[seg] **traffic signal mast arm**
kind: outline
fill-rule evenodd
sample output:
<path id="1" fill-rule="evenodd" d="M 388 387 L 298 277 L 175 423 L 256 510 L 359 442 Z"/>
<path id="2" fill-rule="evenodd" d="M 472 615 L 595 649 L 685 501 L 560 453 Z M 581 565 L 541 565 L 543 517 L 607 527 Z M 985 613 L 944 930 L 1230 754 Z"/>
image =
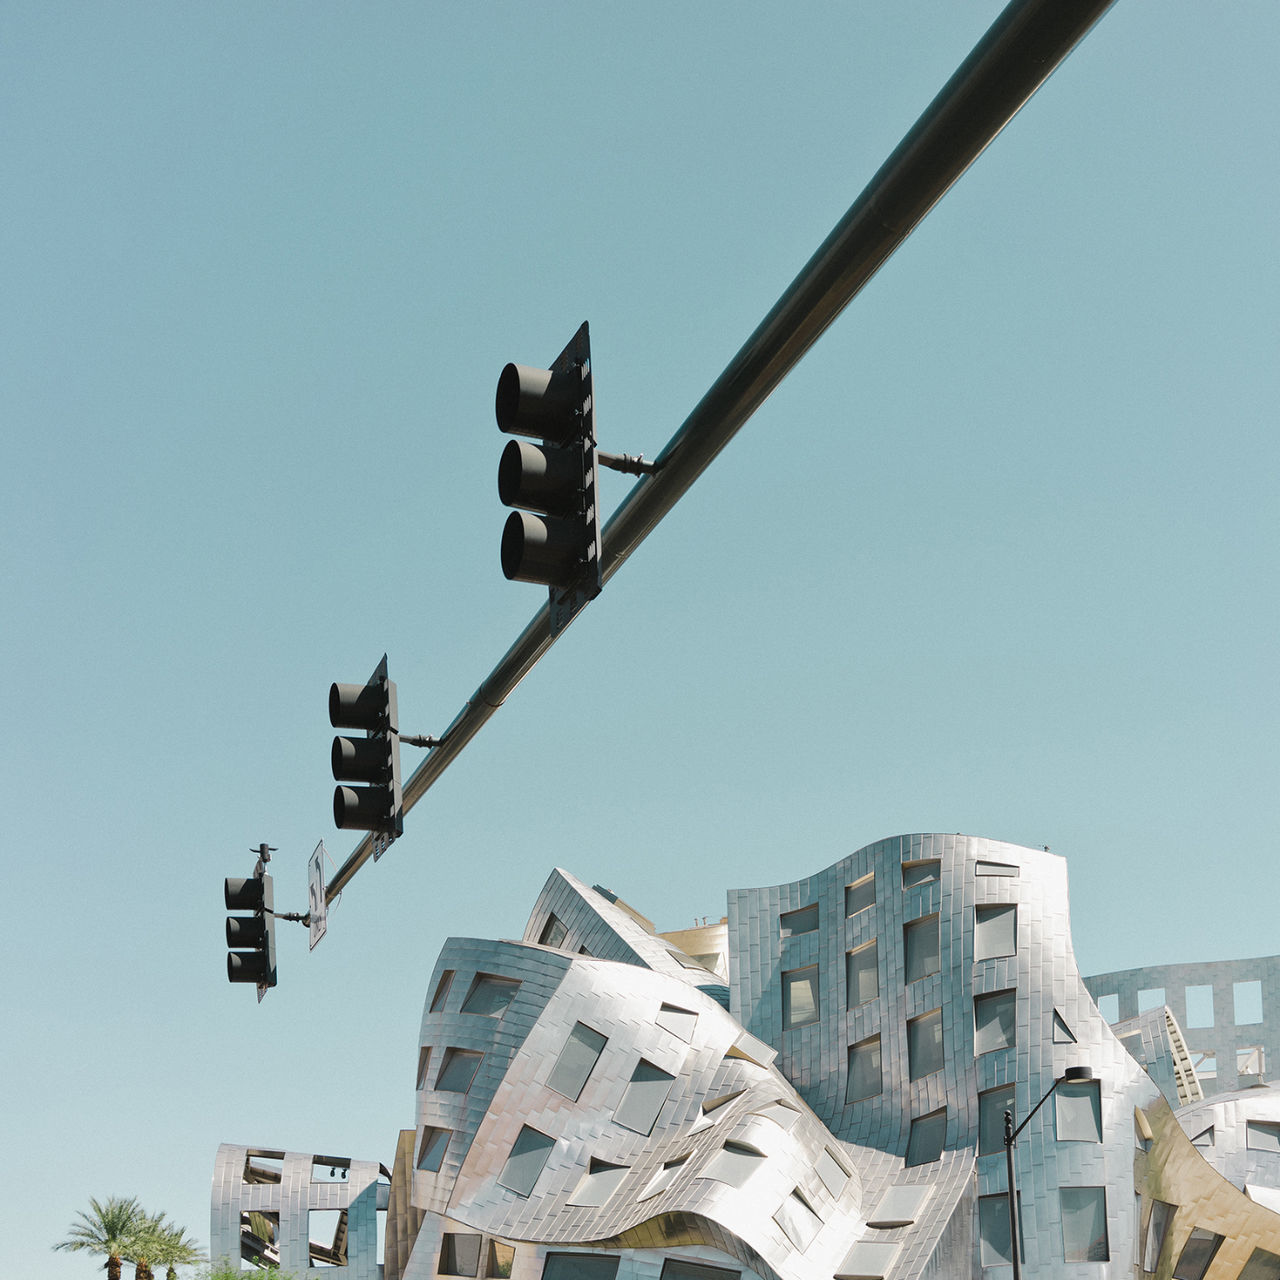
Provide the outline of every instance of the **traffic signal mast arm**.
<path id="1" fill-rule="evenodd" d="M 1112 0 L 1012 0 L 971 52 L 680 427 L 604 527 L 601 537 L 601 577 L 606 582 L 678 501 L 738 431 L 937 202 L 1110 7 Z M 544 604 L 449 726 L 440 741 L 402 787 L 405 812 L 419 800 L 549 648 L 554 639 L 549 604 Z M 375 852 L 372 837 L 364 837 L 325 889 L 330 902 Z"/>

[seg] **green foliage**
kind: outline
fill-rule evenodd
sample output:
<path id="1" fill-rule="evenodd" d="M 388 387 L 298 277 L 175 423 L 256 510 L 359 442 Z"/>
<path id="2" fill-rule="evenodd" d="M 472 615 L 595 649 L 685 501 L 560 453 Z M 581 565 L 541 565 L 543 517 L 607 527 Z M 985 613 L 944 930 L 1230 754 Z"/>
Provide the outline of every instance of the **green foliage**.
<path id="1" fill-rule="evenodd" d="M 242 1271 L 236 1263 L 224 1258 L 213 1264 L 206 1273 L 202 1273 L 200 1280 L 242 1280 L 260 1274 L 270 1280 L 298 1280 L 292 1273 L 286 1273 L 273 1266 L 257 1271 Z"/>
<path id="2" fill-rule="evenodd" d="M 108 1280 L 120 1280 L 122 1259 L 135 1262 L 137 1280 L 151 1280 L 151 1262 L 167 1267 L 167 1280 L 176 1280 L 176 1267 L 195 1264 L 204 1260 L 194 1240 L 187 1238 L 185 1229 L 167 1221 L 164 1213 L 153 1215 L 146 1213 L 136 1198 L 109 1197 L 104 1204 L 91 1197 L 89 1213 L 81 1212 L 69 1230 L 67 1238 L 52 1247 L 56 1250 L 85 1250 L 106 1255 Z"/>

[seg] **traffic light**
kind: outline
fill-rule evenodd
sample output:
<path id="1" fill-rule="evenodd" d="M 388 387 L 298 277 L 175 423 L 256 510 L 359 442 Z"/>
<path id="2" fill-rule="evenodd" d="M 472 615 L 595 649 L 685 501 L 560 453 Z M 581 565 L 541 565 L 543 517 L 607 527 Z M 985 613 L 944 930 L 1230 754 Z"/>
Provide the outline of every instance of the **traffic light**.
<path id="1" fill-rule="evenodd" d="M 337 736 L 333 739 L 331 758 L 333 777 L 340 782 L 356 782 L 368 785 L 335 787 L 333 805 L 335 826 L 375 832 L 380 839 L 375 841 L 377 854 L 403 832 L 403 819 L 396 686 L 387 676 L 387 659 L 385 654 L 366 685 L 332 684 L 329 695 L 329 714 L 332 727 L 366 730 L 365 738 Z"/>
<path id="2" fill-rule="evenodd" d="M 501 542 L 501 565 L 506 578 L 542 584 L 549 588 L 552 634 L 566 626 L 579 609 L 600 592 L 602 586 L 596 443 L 588 326 L 585 322 L 548 370 L 507 363 L 500 376 L 495 399 L 496 422 L 503 432 L 538 439 L 540 445 L 511 440 L 503 449 L 498 472 L 499 497 L 504 504 L 517 508 L 507 519 Z"/>
<path id="3" fill-rule="evenodd" d="M 274 907 L 272 877 L 260 868 L 258 872 L 248 879 L 225 878 L 224 899 L 228 911 L 252 911 L 252 915 L 228 916 L 226 922 L 226 940 L 230 950 L 227 957 L 227 975 L 231 983 L 254 983 L 258 986 L 260 999 L 266 988 L 275 986 L 277 981 Z"/>

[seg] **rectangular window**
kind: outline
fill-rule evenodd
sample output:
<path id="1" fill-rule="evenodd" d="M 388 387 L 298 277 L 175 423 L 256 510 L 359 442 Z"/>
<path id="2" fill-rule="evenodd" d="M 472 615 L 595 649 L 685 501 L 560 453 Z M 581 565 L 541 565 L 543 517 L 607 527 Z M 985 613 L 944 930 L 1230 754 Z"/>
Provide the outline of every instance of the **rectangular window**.
<path id="1" fill-rule="evenodd" d="M 523 1126 L 512 1147 L 503 1169 L 497 1180 L 499 1184 L 523 1196 L 530 1194 L 555 1144 L 555 1139 L 528 1126 Z"/>
<path id="2" fill-rule="evenodd" d="M 940 859 L 925 859 L 902 863 L 902 885 L 905 890 L 921 885 L 936 882 L 940 879 Z"/>
<path id="3" fill-rule="evenodd" d="M 430 1012 L 436 1012 L 443 1008 L 454 974 L 453 970 L 444 970 L 437 984 L 430 1007 Z"/>
<path id="4" fill-rule="evenodd" d="M 576 1253 L 548 1253 L 544 1261 L 542 1280 L 614 1280 L 619 1266 L 619 1255 Z"/>
<path id="5" fill-rule="evenodd" d="M 426 1127 L 418 1150 L 417 1169 L 434 1172 L 440 1170 L 452 1131 L 440 1128 Z"/>
<path id="6" fill-rule="evenodd" d="M 1166 989 L 1162 988 L 1140 989 L 1137 994 L 1137 1006 L 1139 1014 L 1164 1007 L 1166 1003 Z"/>
<path id="7" fill-rule="evenodd" d="M 456 1092 L 465 1094 L 470 1088 L 483 1055 L 479 1052 L 450 1047 L 446 1050 L 440 1072 L 436 1082 L 436 1089 L 440 1091 Z"/>
<path id="8" fill-rule="evenodd" d="M 667 1097 L 675 1077 L 641 1058 L 633 1070 L 630 1082 L 614 1115 L 615 1121 L 625 1127 L 641 1134 L 649 1134 Z"/>
<path id="9" fill-rule="evenodd" d="M 1142 1270 L 1153 1274 L 1157 1269 L 1167 1232 L 1173 1217 L 1175 1206 L 1157 1200 L 1153 1201 L 1144 1248 Z"/>
<path id="10" fill-rule="evenodd" d="M 741 1273 L 736 1270 L 676 1259 L 670 1258 L 664 1260 L 660 1280 L 738 1280 Z"/>
<path id="11" fill-rule="evenodd" d="M 819 1021 L 819 972 L 817 964 L 800 969 L 784 972 L 782 976 L 783 1015 L 784 1029 L 793 1029 Z"/>
<path id="12" fill-rule="evenodd" d="M 490 1238 L 487 1249 L 484 1274 L 487 1280 L 507 1280 L 511 1276 L 515 1252 L 514 1246 Z"/>
<path id="13" fill-rule="evenodd" d="M 1213 985 L 1192 985 L 1185 988 L 1186 1027 L 1197 1029 L 1214 1027 Z"/>
<path id="14" fill-rule="evenodd" d="M 1113 1025 L 1119 1021 L 1119 997 L 1116 992 L 1097 996 L 1097 1007 L 1102 1017 L 1109 1025 Z"/>
<path id="15" fill-rule="evenodd" d="M 1236 1280 L 1280 1280 L 1280 1257 L 1260 1248 L 1255 1248 L 1238 1276 Z"/>
<path id="16" fill-rule="evenodd" d="M 1016 991 L 1011 989 L 974 997 L 975 1037 L 975 1056 L 1002 1049 L 1015 1047 L 1016 1039 Z"/>
<path id="17" fill-rule="evenodd" d="M 419 1056 L 416 1088 L 421 1089 L 426 1087 L 431 1055 L 431 1046 L 421 1046 Z"/>
<path id="18" fill-rule="evenodd" d="M 881 1094 L 882 1088 L 881 1040 L 878 1034 L 850 1046 L 848 1052 L 848 1071 L 845 1103 L 848 1104 Z"/>
<path id="19" fill-rule="evenodd" d="M 741 1188 L 752 1174 L 764 1165 L 765 1155 L 749 1145 L 730 1141 L 714 1154 L 704 1167 L 700 1177 L 724 1182 L 728 1185 Z"/>
<path id="20" fill-rule="evenodd" d="M 1212 1050 L 1190 1050 L 1190 1056 L 1198 1079 L 1202 1081 L 1214 1081 L 1217 1075 L 1216 1052 Z"/>
<path id="21" fill-rule="evenodd" d="M 1275 1153 L 1280 1153 L 1280 1122 L 1246 1121 L 1247 1149 Z"/>
<path id="22" fill-rule="evenodd" d="M 656 1024 L 687 1042 L 691 1042 L 697 1019 L 697 1013 L 663 1002 L 655 1019 Z"/>
<path id="23" fill-rule="evenodd" d="M 938 972 L 940 967 L 939 916 L 935 913 L 904 924 L 905 980 L 908 984 Z"/>
<path id="24" fill-rule="evenodd" d="M 1064 1254 L 1066 1262 L 1084 1262 L 1109 1261 L 1109 1246 L 1107 1230 L 1105 1188 L 1101 1187 L 1059 1188 Z"/>
<path id="25" fill-rule="evenodd" d="M 348 1263 L 347 1249 L 348 1239 L 348 1215 L 346 1209 L 311 1209 L 307 1211 L 309 1266 L 313 1268 L 328 1267 L 345 1267 Z"/>
<path id="26" fill-rule="evenodd" d="M 976 863 L 975 875 L 982 877 L 1018 877 L 1019 869 L 1016 865 L 987 861 L 980 861 Z"/>
<path id="27" fill-rule="evenodd" d="M 874 872 L 847 886 L 845 890 L 845 906 L 846 916 L 852 916 L 874 905 L 876 900 Z"/>
<path id="28" fill-rule="evenodd" d="M 480 1234 L 447 1232 L 443 1234 L 438 1266 L 438 1274 L 450 1276 L 476 1277 L 479 1270 L 482 1238 Z"/>
<path id="29" fill-rule="evenodd" d="M 547 1081 L 549 1087 L 571 1100 L 577 1100 L 607 1041 L 604 1036 L 582 1023 L 575 1023 Z"/>
<path id="30" fill-rule="evenodd" d="M 520 981 L 479 972 L 474 979 L 461 1008 L 461 1013 L 500 1017 L 511 1003 L 520 987 Z"/>
<path id="31" fill-rule="evenodd" d="M 1217 1252 L 1223 1242 L 1223 1237 L 1200 1228 L 1194 1228 L 1185 1245 L 1173 1272 L 1173 1280 L 1201 1280 Z"/>
<path id="32" fill-rule="evenodd" d="M 561 947 L 567 935 L 567 930 L 563 923 L 553 914 L 550 913 L 538 939 L 539 944 L 555 948 Z"/>
<path id="33" fill-rule="evenodd" d="M 686 1154 L 672 1161 L 665 1162 L 662 1169 L 652 1177 L 638 1197 L 638 1201 L 643 1201 L 652 1197 L 667 1189 L 674 1181 L 690 1157 Z"/>
<path id="34" fill-rule="evenodd" d="M 1263 1020 L 1261 980 L 1252 980 L 1233 983 L 1234 1019 L 1236 1025 L 1260 1024 Z"/>
<path id="35" fill-rule="evenodd" d="M 797 1250 L 804 1252 L 821 1229 L 822 1223 L 798 1189 L 794 1189 L 787 1197 L 774 1215 L 774 1220 Z"/>
<path id="36" fill-rule="evenodd" d="M 1004 1112 L 1014 1113 L 1015 1086 L 1008 1084 L 979 1093 L 979 1139 L 978 1154 L 983 1155 L 1004 1150 Z"/>
<path id="37" fill-rule="evenodd" d="M 839 1198 L 848 1182 L 849 1175 L 828 1148 L 824 1148 L 815 1164 L 815 1170 L 826 1189 L 833 1198 Z"/>
<path id="38" fill-rule="evenodd" d="M 1055 1093 L 1056 1137 L 1058 1141 L 1075 1141 L 1102 1142 L 1100 1091 L 1100 1081 L 1069 1082 L 1059 1085 Z"/>
<path id="39" fill-rule="evenodd" d="M 993 958 L 1016 955 L 1016 933 L 1017 911 L 1016 904 L 996 904 L 975 907 L 975 962 Z"/>
<path id="40" fill-rule="evenodd" d="M 781 937 L 785 938 L 816 931 L 819 926 L 819 905 L 815 903 L 800 909 L 780 914 L 780 927 Z"/>
<path id="41" fill-rule="evenodd" d="M 909 1079 L 915 1080 L 942 1069 L 944 1062 L 944 1054 L 941 1013 L 939 1008 L 909 1021 L 906 1025 L 909 1069 Z"/>
<path id="42" fill-rule="evenodd" d="M 978 1203 L 979 1217 L 980 1263 L 983 1268 L 1003 1265 L 1012 1266 L 1012 1256 L 1010 1240 L 1010 1226 L 1007 1194 L 981 1195 Z"/>
<path id="43" fill-rule="evenodd" d="M 947 1116 L 946 1109 L 942 1108 L 929 1114 L 912 1119 L 905 1162 L 906 1167 L 934 1162 L 940 1158 L 946 1139 Z"/>
<path id="44" fill-rule="evenodd" d="M 568 1205 L 583 1207 L 602 1207 L 620 1186 L 630 1170 L 629 1166 L 616 1165 L 592 1158 L 588 1169 L 567 1201 Z"/>
<path id="45" fill-rule="evenodd" d="M 876 940 L 846 954 L 847 1008 L 854 1008 L 878 997 L 878 954 Z"/>

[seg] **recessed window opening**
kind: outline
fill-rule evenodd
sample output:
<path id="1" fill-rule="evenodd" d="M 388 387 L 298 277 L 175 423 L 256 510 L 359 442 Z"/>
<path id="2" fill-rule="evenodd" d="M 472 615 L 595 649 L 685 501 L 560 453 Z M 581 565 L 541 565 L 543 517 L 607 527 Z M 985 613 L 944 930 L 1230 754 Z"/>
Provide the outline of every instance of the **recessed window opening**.
<path id="1" fill-rule="evenodd" d="M 1059 1189 L 1064 1255 L 1066 1262 L 1092 1262 L 1109 1260 L 1109 1245 L 1106 1220 L 1106 1200 L 1105 1187 L 1063 1187 Z"/>
<path id="2" fill-rule="evenodd" d="M 1261 1076 L 1265 1069 L 1265 1051 L 1263 1046 L 1258 1045 L 1237 1048 L 1236 1053 L 1236 1067 L 1238 1076 Z"/>
<path id="3" fill-rule="evenodd" d="M 1055 1108 L 1056 1135 L 1057 1141 L 1071 1141 L 1102 1142 L 1102 1128 L 1100 1092 L 1100 1081 L 1094 1080 L 1064 1083 L 1058 1086 L 1054 1096 Z"/>
<path id="4" fill-rule="evenodd" d="M 567 930 L 564 924 L 553 914 L 549 914 L 547 919 L 538 937 L 539 944 L 555 948 L 561 947 L 567 935 Z"/>
<path id="5" fill-rule="evenodd" d="M 700 1177 L 723 1182 L 734 1187 L 742 1187 L 750 1176 L 763 1166 L 764 1153 L 746 1144 L 732 1141 L 725 1143 L 721 1149 L 713 1154 L 704 1167 Z"/>
<path id="6" fill-rule="evenodd" d="M 978 905 L 975 909 L 975 962 L 1016 954 L 1017 904 Z"/>
<path id="7" fill-rule="evenodd" d="M 308 1214 L 308 1237 L 309 1265 L 316 1268 L 325 1267 L 343 1267 L 347 1265 L 347 1209 L 309 1209 Z"/>
<path id="8" fill-rule="evenodd" d="M 980 861 L 976 863 L 975 874 L 981 877 L 1018 877 L 1019 869 L 1016 865 L 987 861 Z"/>
<path id="9" fill-rule="evenodd" d="M 626 1128 L 645 1135 L 650 1134 L 676 1077 L 644 1059 L 640 1059 L 633 1070 L 630 1081 L 614 1115 L 614 1120 Z"/>
<path id="10" fill-rule="evenodd" d="M 1280 1154 L 1280 1122 L 1246 1121 L 1247 1149 Z"/>
<path id="11" fill-rule="evenodd" d="M 497 1180 L 499 1184 L 525 1197 L 530 1194 L 555 1144 L 555 1139 L 526 1125 L 521 1130 L 514 1142 L 503 1169 Z"/>
<path id="12" fill-rule="evenodd" d="M 440 1011 L 444 1006 L 454 975 L 454 970 L 444 970 L 438 982 L 430 1006 L 430 1012 Z"/>
<path id="13" fill-rule="evenodd" d="M 1255 1248 L 1236 1280 L 1280 1280 L 1280 1256 L 1260 1248 Z"/>
<path id="14" fill-rule="evenodd" d="M 873 906 L 876 900 L 874 872 L 845 887 L 845 908 L 846 916 L 852 916 Z"/>
<path id="15" fill-rule="evenodd" d="M 779 917 L 781 937 L 785 939 L 790 937 L 817 931 L 819 927 L 819 905 L 815 903 L 799 909 L 783 913 Z"/>
<path id="16" fill-rule="evenodd" d="M 242 1258 L 256 1267 L 279 1267 L 279 1212 L 242 1211 L 240 1218 L 240 1237 Z"/>
<path id="17" fill-rule="evenodd" d="M 243 1181 L 252 1184 L 277 1184 L 282 1181 L 283 1159 L 285 1153 L 252 1148 L 247 1151 L 243 1172 Z"/>
<path id="18" fill-rule="evenodd" d="M 436 1090 L 445 1092 L 468 1093 L 483 1056 L 480 1052 L 451 1047 L 446 1049 L 441 1068 L 436 1083 Z"/>
<path id="19" fill-rule="evenodd" d="M 1139 1014 L 1163 1007 L 1166 1003 L 1166 993 L 1163 987 L 1147 989 L 1140 989 L 1137 994 L 1137 1006 Z"/>
<path id="20" fill-rule="evenodd" d="M 433 1127 L 426 1127 L 420 1144 L 417 1165 L 417 1169 L 433 1172 L 440 1170 L 450 1137 L 453 1135 L 450 1130 Z"/>
<path id="21" fill-rule="evenodd" d="M 877 941 L 874 939 L 864 945 L 846 953 L 846 972 L 847 1008 L 854 1008 L 877 998 L 879 994 Z"/>
<path id="22" fill-rule="evenodd" d="M 1214 989 L 1212 985 L 1202 984 L 1186 986 L 1184 994 L 1185 998 L 1186 1026 L 1189 1029 L 1201 1029 L 1214 1027 Z"/>
<path id="23" fill-rule="evenodd" d="M 797 1109 L 779 1100 L 767 1104 L 757 1110 L 755 1114 L 770 1119 L 788 1131 L 799 1121 L 800 1114 Z"/>
<path id="24" fill-rule="evenodd" d="M 1234 1020 L 1237 1025 L 1248 1025 L 1263 1022 L 1261 980 L 1256 980 L 1233 983 Z"/>
<path id="25" fill-rule="evenodd" d="M 474 1277 L 478 1275 L 483 1237 L 477 1233 L 459 1233 L 443 1232 L 437 1274 L 451 1276 Z"/>
<path id="26" fill-rule="evenodd" d="M 878 1034 L 849 1046 L 847 1080 L 845 1103 L 849 1104 L 879 1095 L 882 1091 L 881 1039 Z"/>
<path id="27" fill-rule="evenodd" d="M 328 1183 L 345 1182 L 349 1179 L 350 1165 L 349 1159 L 320 1156 L 313 1156 L 311 1171 L 311 1182 L 316 1183 Z"/>
<path id="28" fill-rule="evenodd" d="M 511 1276 L 515 1253 L 514 1246 L 490 1238 L 487 1245 L 484 1273 L 486 1280 L 507 1280 Z"/>
<path id="29" fill-rule="evenodd" d="M 1209 1266 L 1223 1242 L 1223 1237 L 1202 1228 L 1194 1228 L 1183 1249 L 1173 1273 L 1173 1280 L 1202 1280 Z"/>
<path id="30" fill-rule="evenodd" d="M 908 984 L 939 972 L 940 958 L 939 915 L 933 914 L 904 924 L 905 980 Z"/>
<path id="31" fill-rule="evenodd" d="M 605 1036 L 582 1023 L 576 1023 L 570 1032 L 547 1082 L 549 1087 L 573 1101 L 577 1100 L 603 1050 L 607 1040 Z"/>
<path id="32" fill-rule="evenodd" d="M 656 1024 L 687 1042 L 691 1041 L 697 1018 L 697 1014 L 674 1005 L 663 1003 L 655 1020 Z"/>
<path id="33" fill-rule="evenodd" d="M 420 1047 L 416 1084 L 417 1090 L 425 1087 L 428 1078 L 432 1047 L 425 1045 Z"/>
<path id="34" fill-rule="evenodd" d="M 614 1280 L 619 1266 L 619 1255 L 576 1253 L 548 1253 L 544 1261 L 542 1276 L 544 1280 Z"/>
<path id="35" fill-rule="evenodd" d="M 462 1006 L 461 1013 L 496 1017 L 500 1017 L 513 1001 L 520 985 L 519 981 L 491 974 L 477 973 Z"/>
<path id="36" fill-rule="evenodd" d="M 817 964 L 800 969 L 782 973 L 783 1021 L 784 1029 L 794 1029 L 819 1021 L 819 970 Z"/>
<path id="37" fill-rule="evenodd" d="M 979 1196 L 978 1206 L 980 1255 L 980 1264 L 983 1268 L 1003 1265 L 1012 1266 L 1008 1198 L 1007 1192 L 1001 1194 Z M 1021 1207 L 1023 1198 L 1018 1192 L 1019 1238 L 1023 1239 Z M 1020 1261 L 1025 1261 L 1025 1247 L 1019 1250 Z"/>
<path id="38" fill-rule="evenodd" d="M 1014 1104 L 1015 1090 L 1014 1085 L 1006 1084 L 980 1093 L 978 1097 L 979 1105 L 979 1132 L 978 1155 L 984 1155 L 1004 1151 L 1004 1113 L 1008 1111 L 1014 1114 L 1015 1127 L 1017 1122 Z"/>
<path id="39" fill-rule="evenodd" d="M 739 1280 L 741 1273 L 735 1270 L 672 1258 L 667 1258 L 663 1264 L 660 1280 Z"/>
<path id="40" fill-rule="evenodd" d="M 1198 1078 L 1203 1081 L 1210 1081 L 1216 1079 L 1217 1073 L 1217 1056 L 1214 1050 L 1192 1050 L 1190 1053 L 1192 1064 Z"/>
<path id="41" fill-rule="evenodd" d="M 799 1191 L 795 1189 L 784 1200 L 774 1215 L 774 1220 L 795 1248 L 803 1252 L 811 1243 L 821 1228 L 821 1221 Z"/>
<path id="42" fill-rule="evenodd" d="M 902 884 L 904 891 L 921 885 L 940 881 L 940 859 L 924 859 L 902 863 Z"/>
<path id="43" fill-rule="evenodd" d="M 946 1142 L 947 1110 L 943 1108 L 923 1116 L 912 1118 L 904 1166 L 911 1167 L 936 1161 L 940 1158 Z"/>
<path id="44" fill-rule="evenodd" d="M 941 1070 L 944 1064 L 944 1052 L 941 1010 L 937 1009 L 911 1020 L 906 1023 L 908 1052 L 909 1078 L 915 1080 Z"/>
<path id="45" fill-rule="evenodd" d="M 1016 1039 L 1016 992 L 1013 988 L 974 997 L 975 1039 L 975 1056 L 1002 1049 L 1015 1047 Z"/>
<path id="46" fill-rule="evenodd" d="M 829 1149 L 823 1148 L 815 1164 L 815 1170 L 827 1191 L 834 1198 L 839 1198 L 848 1182 L 849 1175 L 840 1162 Z"/>
<path id="47" fill-rule="evenodd" d="M 1165 1239 L 1176 1207 L 1160 1200 L 1153 1201 L 1144 1247 L 1142 1268 L 1144 1272 L 1153 1273 L 1157 1270 Z"/>
<path id="48" fill-rule="evenodd" d="M 1113 1025 L 1119 1021 L 1119 998 L 1118 993 L 1108 993 L 1097 997 L 1096 1003 L 1101 1015 L 1108 1024 Z"/>
<path id="49" fill-rule="evenodd" d="M 581 1179 L 566 1203 L 570 1205 L 582 1207 L 602 1207 L 622 1184 L 630 1170 L 630 1166 L 618 1165 L 592 1158 L 587 1172 Z"/>
<path id="50" fill-rule="evenodd" d="M 649 1199 L 663 1191 L 673 1183 L 688 1161 L 690 1155 L 686 1154 L 664 1164 L 662 1169 L 655 1173 L 638 1198 L 641 1201 Z"/>

